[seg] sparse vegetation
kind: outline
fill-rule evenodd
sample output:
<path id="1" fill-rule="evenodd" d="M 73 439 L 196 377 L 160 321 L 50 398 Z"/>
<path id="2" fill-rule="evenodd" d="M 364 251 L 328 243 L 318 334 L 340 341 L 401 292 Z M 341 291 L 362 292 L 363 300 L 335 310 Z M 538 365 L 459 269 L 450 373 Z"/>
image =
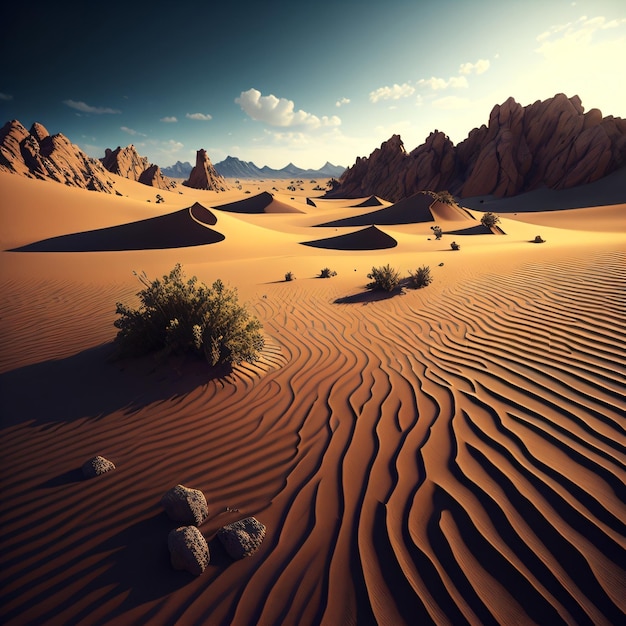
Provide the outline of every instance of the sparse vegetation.
<path id="1" fill-rule="evenodd" d="M 167 354 L 193 352 L 204 356 L 211 366 L 256 361 L 264 345 L 260 321 L 249 314 L 245 306 L 239 304 L 236 289 L 227 288 L 221 280 L 216 280 L 210 288 L 198 282 L 196 276 L 186 281 L 181 264 L 176 264 L 169 274 L 151 282 L 144 274 L 137 276 L 145 288 L 137 294 L 140 300 L 140 308 L 134 309 L 117 302 L 116 313 L 122 316 L 113 323 L 119 329 L 116 339 L 120 356 L 136 356 L 160 350 Z"/>
<path id="2" fill-rule="evenodd" d="M 327 181 L 326 186 L 331 191 L 335 189 L 340 186 L 340 181 L 334 178 L 332 178 Z"/>
<path id="3" fill-rule="evenodd" d="M 388 264 L 385 266 L 377 267 L 373 267 L 371 272 L 366 276 L 373 281 L 366 286 L 370 289 L 376 289 L 390 292 L 397 288 L 401 280 L 400 273 Z"/>
<path id="4" fill-rule="evenodd" d="M 421 288 L 430 285 L 433 280 L 430 270 L 430 266 L 422 266 L 414 272 L 409 271 L 411 285 L 416 288 Z"/>
<path id="5" fill-rule="evenodd" d="M 545 241 L 540 235 L 536 235 L 533 241 L 533 243 L 544 243 Z"/>
<path id="6" fill-rule="evenodd" d="M 454 241 L 450 243 L 452 251 L 453 250 L 460 250 L 460 244 L 459 244 Z"/>
<path id="7" fill-rule="evenodd" d="M 436 226 L 431 226 L 431 230 L 433 230 L 433 232 L 436 238 L 436 240 L 440 240 L 443 234 L 443 232 L 440 226 L 434 225 Z"/>
<path id="8" fill-rule="evenodd" d="M 491 228 L 500 222 L 499 216 L 492 212 L 485 212 L 481 218 L 481 224 L 487 228 Z"/>
<path id="9" fill-rule="evenodd" d="M 431 193 L 435 199 L 443 203 L 450 205 L 455 205 L 456 201 L 450 192 L 446 190 Z"/>
<path id="10" fill-rule="evenodd" d="M 285 281 L 290 282 L 288 281 L 292 281 L 296 279 L 295 275 L 290 271 L 288 271 L 285 275 Z"/>
<path id="11" fill-rule="evenodd" d="M 327 267 L 323 268 L 320 272 L 320 278 L 328 278 L 333 277 L 337 275 L 337 272 Z"/>

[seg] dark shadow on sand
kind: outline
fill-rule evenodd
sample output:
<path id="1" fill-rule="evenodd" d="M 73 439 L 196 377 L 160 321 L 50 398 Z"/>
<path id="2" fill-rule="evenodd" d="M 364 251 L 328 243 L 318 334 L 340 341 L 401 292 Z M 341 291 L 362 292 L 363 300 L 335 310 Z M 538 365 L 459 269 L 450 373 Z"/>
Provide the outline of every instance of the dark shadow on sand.
<path id="1" fill-rule="evenodd" d="M 100 229 L 64 235 L 42 240 L 10 250 L 12 252 L 92 252 L 138 250 L 163 249 L 187 247 L 217 243 L 225 239 L 224 235 L 208 227 L 216 223 L 217 219 L 212 212 L 197 203 L 190 207 L 168 214 L 134 222 Z"/>
<path id="2" fill-rule="evenodd" d="M 338 298 L 334 300 L 334 304 L 367 304 L 379 301 L 387 300 L 396 296 L 405 294 L 403 287 L 399 287 L 390 292 L 379 290 L 368 290 L 355 294 Z"/>
<path id="3" fill-rule="evenodd" d="M 316 225 L 320 227 L 343 227 L 377 225 L 396 225 L 435 222 L 429 207 L 434 201 L 433 197 L 428 194 L 421 192 L 387 207 L 361 215 L 341 219 Z M 362 204 L 357 206 L 371 206 Z"/>
<path id="4" fill-rule="evenodd" d="M 449 235 L 477 235 L 494 234 L 490 228 L 480 224 L 477 225 L 472 227 L 450 231 L 444 231 L 444 234 Z"/>
<path id="5" fill-rule="evenodd" d="M 301 242 L 302 245 L 325 249 L 353 251 L 389 249 L 397 246 L 397 242 L 394 238 L 380 230 L 374 226 L 369 227 L 359 231 L 343 235 L 317 240 L 306 242 Z"/>
<path id="6" fill-rule="evenodd" d="M 224 378 L 231 372 L 232 368 L 212 368 L 201 358 L 194 356 L 163 358 L 149 356 L 132 359 L 112 360 L 115 345 L 111 343 L 89 349 L 63 359 L 51 360 L 26 366 L 0 374 L 0 427 L 4 428 L 29 421 L 44 427 L 53 427 L 55 423 L 84 419 L 97 419 L 116 411 L 121 410 L 130 415 L 152 403 L 184 395 L 211 380 Z M 62 484 L 73 481 L 76 476 L 69 474 L 56 477 L 53 481 Z"/>

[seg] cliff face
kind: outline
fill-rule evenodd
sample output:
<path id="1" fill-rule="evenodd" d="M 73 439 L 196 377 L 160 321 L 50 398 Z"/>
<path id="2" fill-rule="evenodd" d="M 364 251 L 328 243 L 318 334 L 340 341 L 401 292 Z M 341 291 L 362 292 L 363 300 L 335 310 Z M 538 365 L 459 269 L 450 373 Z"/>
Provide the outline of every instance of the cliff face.
<path id="1" fill-rule="evenodd" d="M 360 158 L 342 175 L 336 195 L 359 196 L 378 195 L 394 202 L 423 190 L 447 190 L 462 197 L 491 194 L 502 198 L 539 188 L 564 189 L 598 180 L 626 164 L 626 120 L 603 116 L 599 110 L 593 109 L 585 113 L 577 95 L 571 98 L 559 93 L 553 98 L 523 107 L 512 98 L 493 108 L 487 125 L 471 131 L 466 139 L 455 147 L 444 134 L 436 131 L 429 136 L 424 144 L 407 154 L 399 136 L 395 135 L 367 158 Z"/>
<path id="2" fill-rule="evenodd" d="M 105 156 L 101 161 L 106 170 L 126 178 L 140 182 L 147 185 L 166 190 L 173 188 L 173 184 L 165 179 L 157 165 L 150 164 L 146 158 L 139 155 L 135 147 L 132 144 L 124 148 L 119 147 L 115 150 L 106 149 Z"/>
<path id="3" fill-rule="evenodd" d="M 191 188 L 218 191 L 224 191 L 229 188 L 225 179 L 216 171 L 204 149 L 197 150 L 196 163 L 190 174 L 188 179 L 183 184 Z"/>
<path id="4" fill-rule="evenodd" d="M 53 180 L 71 186 L 109 193 L 114 193 L 113 180 L 98 160 L 90 158 L 61 134 L 51 136 L 41 124 L 35 122 L 29 132 L 17 119 L 6 123 L 0 131 L 0 171 L 6 171 L 33 178 Z"/>

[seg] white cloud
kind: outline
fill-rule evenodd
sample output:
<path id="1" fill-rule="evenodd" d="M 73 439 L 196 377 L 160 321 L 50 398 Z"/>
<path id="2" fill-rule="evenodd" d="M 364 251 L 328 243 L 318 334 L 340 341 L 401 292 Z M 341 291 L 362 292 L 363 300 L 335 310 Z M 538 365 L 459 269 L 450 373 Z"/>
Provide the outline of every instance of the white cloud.
<path id="1" fill-rule="evenodd" d="M 261 92 L 253 88 L 243 92 L 235 100 L 246 114 L 253 119 L 274 126 L 283 127 L 302 126 L 313 129 L 325 126 L 337 126 L 341 124 L 340 118 L 336 116 L 317 116 L 302 110 L 295 111 L 294 102 L 285 98 L 279 98 L 271 94 L 267 96 L 262 96 Z"/>
<path id="2" fill-rule="evenodd" d="M 13 96 L 9 94 L 0 93 L 0 100 L 5 101 L 9 101 L 13 99 Z"/>
<path id="3" fill-rule="evenodd" d="M 474 73 L 478 75 L 482 74 L 488 70 L 490 66 L 490 61 L 487 59 L 480 59 L 475 63 L 471 63 L 469 62 L 461 64 L 459 70 L 459 74 L 466 75 Z"/>
<path id="4" fill-rule="evenodd" d="M 211 120 L 212 118 L 213 117 L 209 114 L 197 113 L 186 113 L 186 118 L 194 120 L 207 121 Z"/>
<path id="5" fill-rule="evenodd" d="M 98 114 L 119 114 L 122 112 L 120 110 L 104 107 L 91 106 L 81 101 L 76 101 L 69 99 L 62 102 L 68 106 L 83 113 Z"/>
<path id="6" fill-rule="evenodd" d="M 466 88 L 469 86 L 467 80 L 464 76 L 454 76 L 446 80 L 442 78 L 432 77 L 429 79 L 420 79 L 417 84 L 421 87 L 428 87 L 434 91 L 444 90 L 450 87 L 453 88 Z"/>
<path id="7" fill-rule="evenodd" d="M 348 104 L 352 101 L 348 98 L 344 97 L 342 98 L 336 102 L 336 107 L 340 107 L 344 105 Z"/>
<path id="8" fill-rule="evenodd" d="M 178 119 L 174 116 L 168 116 L 161 118 L 160 121 L 166 123 L 174 123 L 178 122 Z"/>
<path id="9" fill-rule="evenodd" d="M 401 98 L 405 98 L 410 96 L 415 92 L 415 88 L 406 82 L 401 85 L 395 84 L 391 87 L 387 86 L 381 87 L 369 93 L 369 98 L 372 103 L 375 103 L 381 100 L 397 100 Z"/>
<path id="10" fill-rule="evenodd" d="M 146 136 L 146 135 L 135 130 L 125 126 L 121 126 L 120 129 L 130 135 L 135 136 Z"/>

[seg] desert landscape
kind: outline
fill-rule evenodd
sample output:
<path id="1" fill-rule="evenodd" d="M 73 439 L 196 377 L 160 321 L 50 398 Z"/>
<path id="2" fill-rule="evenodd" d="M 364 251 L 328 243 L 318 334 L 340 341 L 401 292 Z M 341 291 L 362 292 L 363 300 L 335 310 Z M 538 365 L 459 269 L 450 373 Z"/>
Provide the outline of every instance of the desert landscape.
<path id="1" fill-rule="evenodd" d="M 182 186 L 162 190 L 110 173 L 111 194 L 0 172 L 2 327 L 0 360 L 2 492 L 1 619 L 4 624 L 558 624 L 619 624 L 625 611 L 624 531 L 626 319 L 626 204 L 614 204 L 610 179 L 594 183 L 591 203 L 572 209 L 571 194 L 584 198 L 587 187 L 491 201 L 488 209 L 500 215 L 499 232 L 481 228 L 481 210 L 419 192 L 395 203 L 382 197 L 329 198 L 313 188 L 327 181 L 303 181 L 292 191 L 285 180 L 230 181 L 223 192 Z M 112 359 L 116 302 L 134 303 L 141 286 L 133 272 L 157 279 L 177 264 L 208 285 L 218 278 L 233 287 L 262 325 L 265 344 L 258 362 L 216 370 L 194 357 Z M 180 483 L 205 494 L 209 516 L 198 526 L 210 549 L 210 562 L 200 576 L 171 569 L 167 537 L 175 526 L 159 504 L 164 492 Z M 266 527 L 265 540 L 252 556 L 233 562 L 215 537 L 221 527 L 252 515 Z M 387 264 L 406 275 L 424 264 L 431 269 L 433 284 L 386 293 L 367 289 L 371 268 Z M 95 454 L 111 460 L 117 469 L 86 481 L 79 468 Z M 319 278 L 322 268 L 331 268 L 337 276 Z"/>

